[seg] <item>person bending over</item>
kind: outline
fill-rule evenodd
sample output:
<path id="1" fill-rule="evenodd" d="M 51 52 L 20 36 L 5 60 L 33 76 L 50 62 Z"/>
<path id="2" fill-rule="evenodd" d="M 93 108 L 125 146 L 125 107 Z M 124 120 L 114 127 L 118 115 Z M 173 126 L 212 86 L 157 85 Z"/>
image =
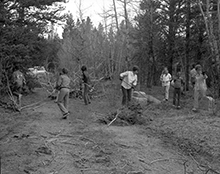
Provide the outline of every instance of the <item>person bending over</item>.
<path id="1" fill-rule="evenodd" d="M 134 66 L 132 70 L 133 71 L 127 71 L 120 74 L 120 78 L 122 81 L 121 85 L 122 95 L 122 105 L 123 105 L 127 106 L 131 100 L 132 94 L 132 90 L 137 84 L 137 76 L 139 69 L 137 66 Z"/>

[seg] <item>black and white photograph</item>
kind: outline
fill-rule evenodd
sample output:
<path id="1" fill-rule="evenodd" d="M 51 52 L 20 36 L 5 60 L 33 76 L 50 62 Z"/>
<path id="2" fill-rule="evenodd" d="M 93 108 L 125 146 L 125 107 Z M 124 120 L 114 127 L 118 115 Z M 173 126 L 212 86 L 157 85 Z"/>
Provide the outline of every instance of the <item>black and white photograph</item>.
<path id="1" fill-rule="evenodd" d="M 220 174 L 220 0 L 0 0 L 0 174 Z"/>

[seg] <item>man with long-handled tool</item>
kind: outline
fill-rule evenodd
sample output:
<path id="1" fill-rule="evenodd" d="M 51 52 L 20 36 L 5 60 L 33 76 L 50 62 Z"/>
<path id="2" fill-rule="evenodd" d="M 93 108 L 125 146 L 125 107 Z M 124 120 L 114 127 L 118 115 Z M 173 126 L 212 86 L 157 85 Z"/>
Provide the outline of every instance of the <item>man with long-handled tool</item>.
<path id="1" fill-rule="evenodd" d="M 120 78 L 122 81 L 121 86 L 123 98 L 122 96 L 122 105 L 127 106 L 131 100 L 132 95 L 132 91 L 133 89 L 137 84 L 137 76 L 139 68 L 136 66 L 135 65 L 132 69 L 132 71 L 127 71 L 120 74 Z"/>

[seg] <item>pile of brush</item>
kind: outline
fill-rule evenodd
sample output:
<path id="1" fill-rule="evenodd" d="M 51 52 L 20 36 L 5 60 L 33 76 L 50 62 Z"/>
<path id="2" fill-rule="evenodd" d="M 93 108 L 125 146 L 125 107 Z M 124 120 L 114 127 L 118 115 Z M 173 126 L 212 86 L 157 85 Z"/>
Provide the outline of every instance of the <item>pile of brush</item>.
<path id="1" fill-rule="evenodd" d="M 112 112 L 105 117 L 103 118 L 99 118 L 99 122 L 110 125 L 117 125 L 122 126 L 133 125 L 138 124 L 136 125 L 141 125 L 149 123 L 152 119 L 144 115 L 143 114 L 143 109 L 140 104 L 132 102 L 128 107 L 123 107 L 114 112 Z"/>

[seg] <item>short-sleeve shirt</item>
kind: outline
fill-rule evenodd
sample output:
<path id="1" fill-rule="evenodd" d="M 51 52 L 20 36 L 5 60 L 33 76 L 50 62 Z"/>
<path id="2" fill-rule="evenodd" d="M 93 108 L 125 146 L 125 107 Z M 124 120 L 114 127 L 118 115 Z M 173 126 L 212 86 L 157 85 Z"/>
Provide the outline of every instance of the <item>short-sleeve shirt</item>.
<path id="1" fill-rule="evenodd" d="M 171 82 L 172 77 L 170 73 L 166 74 L 162 74 L 161 76 L 162 86 L 169 86 L 170 84 L 170 80 Z"/>
<path id="2" fill-rule="evenodd" d="M 132 72 L 134 71 L 127 71 L 120 74 L 120 78 L 121 76 L 123 79 L 123 80 L 121 84 L 121 86 L 125 88 L 126 89 L 131 89 L 133 85 L 136 86 L 137 84 L 137 75 Z"/>

